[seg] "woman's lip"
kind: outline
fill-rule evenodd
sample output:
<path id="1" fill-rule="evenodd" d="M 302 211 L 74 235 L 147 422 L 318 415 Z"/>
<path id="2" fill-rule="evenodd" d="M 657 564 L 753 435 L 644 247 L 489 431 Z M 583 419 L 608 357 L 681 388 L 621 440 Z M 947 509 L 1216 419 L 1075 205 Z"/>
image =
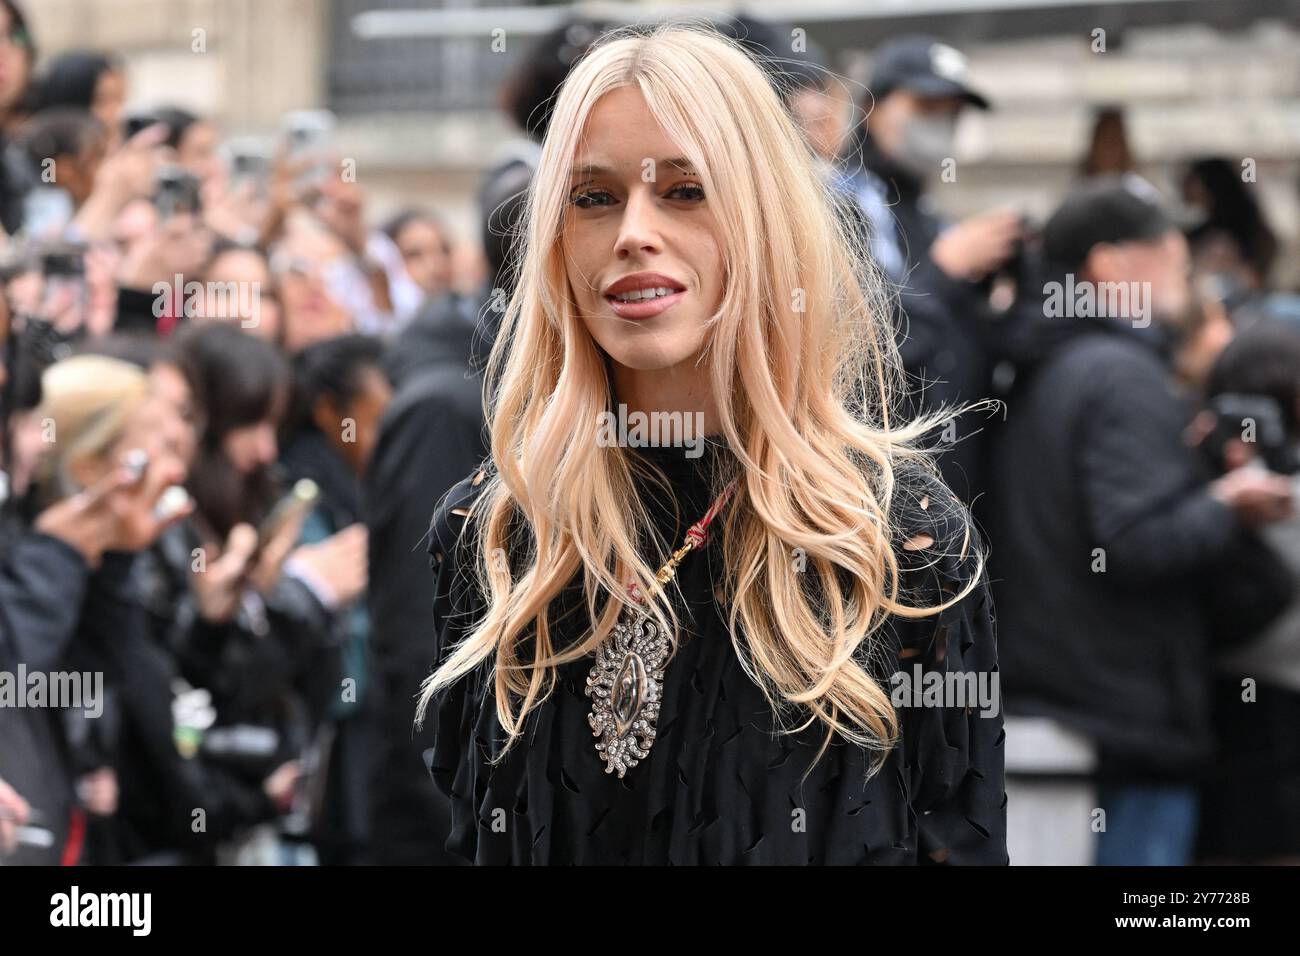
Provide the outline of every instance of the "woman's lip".
<path id="1" fill-rule="evenodd" d="M 686 295 L 686 289 L 668 295 L 647 300 L 627 301 L 620 301 L 612 297 L 606 298 L 615 313 L 622 318 L 633 319 L 644 319 L 656 316 L 674 305 Z"/>

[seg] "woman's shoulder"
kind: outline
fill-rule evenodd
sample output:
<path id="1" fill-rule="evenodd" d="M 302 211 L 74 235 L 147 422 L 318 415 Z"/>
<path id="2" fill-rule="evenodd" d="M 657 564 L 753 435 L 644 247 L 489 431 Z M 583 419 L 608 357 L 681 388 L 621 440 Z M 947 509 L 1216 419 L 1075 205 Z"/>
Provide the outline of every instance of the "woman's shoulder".
<path id="1" fill-rule="evenodd" d="M 486 487 L 491 463 L 483 462 L 444 493 L 433 513 L 428 536 L 428 551 L 436 568 L 448 555 L 454 554 L 474 505 Z"/>

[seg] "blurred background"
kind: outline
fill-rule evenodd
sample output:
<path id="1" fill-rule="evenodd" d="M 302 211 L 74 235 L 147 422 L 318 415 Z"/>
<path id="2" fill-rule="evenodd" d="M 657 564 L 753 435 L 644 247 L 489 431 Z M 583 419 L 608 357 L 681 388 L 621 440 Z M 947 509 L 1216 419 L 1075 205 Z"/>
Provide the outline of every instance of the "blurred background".
<path id="1" fill-rule="evenodd" d="M 899 401 L 907 413 L 998 398 L 1000 416 L 963 415 L 934 440 L 943 477 L 972 510 L 989 545 L 1005 715 L 1011 862 L 1074 864 L 1300 863 L 1300 255 L 1300 0 L 862 0 L 728 4 L 438 4 L 408 0 L 0 0 L 0 704 L 16 673 L 99 675 L 98 701 L 0 707 L 0 863 L 456 863 L 446 768 L 424 765 L 433 729 L 412 732 L 413 701 L 434 660 L 433 575 L 445 557 L 429 539 L 430 517 L 449 490 L 485 464 L 481 373 L 512 286 L 517 222 L 549 122 L 547 106 L 576 60 L 610 28 L 682 16 L 709 21 L 753 55 L 801 133 L 832 205 L 895 292 L 887 306 L 911 389 Z"/>
<path id="2" fill-rule="evenodd" d="M 433 203 L 467 236 L 477 228 L 467 198 L 498 145 L 514 132 L 499 106 L 502 85 L 534 40 L 576 10 L 613 19 L 680 12 L 744 12 L 804 31 L 824 53 L 827 66 L 862 86 L 870 74 L 873 50 L 892 37 L 920 33 L 958 42 L 996 111 L 967 118 L 959 132 L 960 177 L 936 196 L 956 216 L 1011 200 L 1041 218 L 1080 168 L 1100 110 L 1119 109 L 1124 119 L 1133 158 L 1144 173 L 1166 185 L 1181 161 L 1226 151 L 1256 157 L 1272 223 L 1292 242 L 1297 233 L 1300 126 L 1300 7 L 1292 0 L 1162 0 L 1080 3 L 1026 0 L 822 0 L 818 2 L 537 4 L 352 0 L 41 0 L 29 13 L 45 51 L 99 47 L 119 52 L 125 64 L 129 107 L 172 101 L 217 119 L 229 134 L 273 135 L 283 112 L 324 107 L 338 114 L 338 149 L 356 160 L 379 215 L 410 199 Z M 206 32 L 206 53 L 189 51 L 196 28 Z M 507 31 L 504 51 L 490 49 L 491 30 Z M 1105 30 L 1105 54 L 1092 52 L 1095 30 Z"/>

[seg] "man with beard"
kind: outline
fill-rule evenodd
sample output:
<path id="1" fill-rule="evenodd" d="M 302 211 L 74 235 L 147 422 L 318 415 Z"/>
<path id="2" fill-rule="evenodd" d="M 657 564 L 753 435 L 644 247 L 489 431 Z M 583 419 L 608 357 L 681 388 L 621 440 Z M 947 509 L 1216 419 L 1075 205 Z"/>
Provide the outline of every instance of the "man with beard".
<path id="1" fill-rule="evenodd" d="M 1242 640 L 1285 606 L 1289 585 L 1275 557 L 1257 539 L 1252 529 L 1285 517 L 1292 507 L 1289 478 L 1242 468 L 1215 480 L 1185 438 L 1191 410 L 1176 389 L 1170 363 L 1191 305 L 1187 242 L 1163 215 L 1150 188 L 1132 177 L 1096 180 L 1079 188 L 1048 221 L 1043 234 L 1048 280 L 1023 297 L 1043 337 L 1035 362 L 1022 370 L 1007 402 L 1007 422 L 994 435 L 989 523 L 1002 669 L 1008 691 L 1007 750 L 1011 859 L 1021 863 L 1088 863 L 1097 832 L 1097 863 L 1178 865 L 1190 862 L 1197 817 L 1195 781 L 1210 756 L 1209 654 L 1215 639 Z"/>

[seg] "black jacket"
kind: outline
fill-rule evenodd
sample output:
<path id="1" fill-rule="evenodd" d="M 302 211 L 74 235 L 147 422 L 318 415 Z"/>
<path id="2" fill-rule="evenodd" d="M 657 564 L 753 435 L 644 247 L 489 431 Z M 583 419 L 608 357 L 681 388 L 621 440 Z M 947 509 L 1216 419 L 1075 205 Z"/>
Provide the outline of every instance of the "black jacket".
<path id="1" fill-rule="evenodd" d="M 109 553 L 91 580 L 75 640 L 63 665 L 66 669 L 103 672 L 106 700 L 104 716 L 85 723 L 82 734 L 70 723 L 74 755 L 82 772 L 108 765 L 116 771 L 119 789 L 118 811 L 111 819 L 93 823 L 91 863 L 115 864 L 150 860 L 164 862 L 213 862 L 217 841 L 231 837 L 238 829 L 273 817 L 276 811 L 261 787 L 261 779 L 200 753 L 185 755 L 180 748 L 173 706 L 183 675 L 176 655 L 152 620 L 145 602 L 147 583 L 139 573 L 149 562 L 146 555 Z"/>
<path id="2" fill-rule="evenodd" d="M 138 596 L 179 663 L 181 676 L 193 686 L 209 689 L 219 718 L 216 726 L 249 725 L 274 729 L 279 741 L 274 753 L 262 760 L 250 761 L 249 771 L 263 776 L 285 761 L 301 755 L 338 692 L 340 677 L 339 646 L 340 630 L 335 619 L 303 583 L 283 574 L 264 600 L 249 594 L 230 622 L 215 624 L 202 619 L 187 580 L 200 540 L 190 521 L 183 521 L 165 531 L 153 548 L 141 554 L 136 571 Z"/>
<path id="3" fill-rule="evenodd" d="M 657 736 L 649 757 L 621 778 L 608 772 L 591 731 L 591 700 L 585 692 L 591 656 L 557 667 L 554 691 L 526 720 L 523 740 L 503 754 L 505 739 L 492 702 L 491 657 L 433 698 L 428 712 L 435 742 L 425 756 L 431 777 L 454 810 L 448 849 L 480 864 L 590 865 L 943 864 L 1005 865 L 1007 861 L 1002 715 L 999 708 L 932 700 L 928 706 L 898 705 L 901 741 L 872 776 L 874 754 L 837 736 L 830 746 L 810 709 L 787 703 L 778 717 L 742 662 L 754 654 L 742 629 L 728 626 L 730 607 L 718 590 L 727 576 L 723 535 L 710 533 L 703 547 L 682 561 L 669 595 L 681 625 L 659 696 Z M 984 548 L 964 509 L 925 468 L 897 467 L 889 521 L 898 567 L 898 597 L 901 604 L 926 608 L 953 601 L 942 614 L 918 619 L 889 616 L 870 652 L 860 647 L 854 658 L 880 685 L 898 687 L 892 675 L 963 674 L 997 693 L 997 654 L 993 607 L 977 556 Z M 490 480 L 491 462 L 453 487 L 435 517 L 430 552 L 435 573 L 434 654 L 443 663 L 486 608 L 473 579 L 473 533 L 468 512 Z M 719 472 L 735 463 L 723 442 L 708 442 L 697 460 L 668 447 L 636 449 L 633 454 L 668 480 L 659 486 L 638 470 L 634 490 L 671 547 L 720 492 Z M 560 650 L 583 638 L 589 628 L 580 571 L 548 609 L 553 646 Z M 532 659 L 534 629 L 521 638 L 520 658 Z M 793 808 L 807 825 L 791 826 Z"/>
<path id="4" fill-rule="evenodd" d="M 850 184 L 869 225 L 878 264 L 898 289 L 894 319 L 897 341 L 912 393 L 905 412 L 912 415 L 990 397 L 990 362 L 988 328 L 991 319 L 986 286 L 949 277 L 930 258 L 929 249 L 945 225 L 923 194 L 923 184 L 884 155 L 868 134 L 861 148 L 862 167 Z M 984 419 L 969 414 L 958 420 L 954 445 L 937 459 L 946 483 L 968 505 L 983 491 Z M 881 221 L 881 208 L 887 209 L 887 221 Z"/>
<path id="5" fill-rule="evenodd" d="M 369 526 L 370 584 L 368 594 L 375 673 L 372 688 L 379 713 L 372 795 L 372 836 L 376 863 L 453 863 L 443 847 L 450 824 L 450 810 L 434 790 L 419 756 L 432 739 L 414 731 L 415 698 L 433 659 L 433 594 L 428 582 L 427 535 L 433 513 L 444 494 L 486 454 L 480 376 L 471 370 L 476 349 L 481 360 L 492 333 L 470 323 L 462 303 L 440 298 L 415 320 L 392 345 L 389 364 L 397 389 L 381 425 L 379 440 L 366 479 L 365 495 Z"/>
<path id="6" fill-rule="evenodd" d="M 31 672 L 56 670 L 73 640 L 90 571 L 82 557 L 65 542 L 12 525 L 0 529 L 0 669 L 14 675 L 20 662 Z M 51 848 L 21 847 L 3 862 L 10 864 L 58 864 L 67 839 L 70 813 L 75 805 L 73 768 L 65 743 L 61 713 L 49 708 L 18 708 L 0 707 L 0 776 L 30 804 L 37 816 L 30 823 L 54 832 L 54 844 Z"/>
<path id="7" fill-rule="evenodd" d="M 1008 713 L 1052 717 L 1098 741 L 1102 775 L 1122 779 L 1187 779 L 1209 755 L 1210 731 L 1207 703 L 1208 656 L 1216 627 L 1235 640 L 1246 636 L 1286 606 L 1289 588 L 1275 557 L 1206 489 L 1210 476 L 1183 438 L 1191 409 L 1175 388 L 1157 326 L 1142 331 L 1096 319 L 1057 322 L 1053 343 L 1036 366 L 1023 372 L 1007 401 L 1007 420 L 993 437 L 987 519 Z"/>

